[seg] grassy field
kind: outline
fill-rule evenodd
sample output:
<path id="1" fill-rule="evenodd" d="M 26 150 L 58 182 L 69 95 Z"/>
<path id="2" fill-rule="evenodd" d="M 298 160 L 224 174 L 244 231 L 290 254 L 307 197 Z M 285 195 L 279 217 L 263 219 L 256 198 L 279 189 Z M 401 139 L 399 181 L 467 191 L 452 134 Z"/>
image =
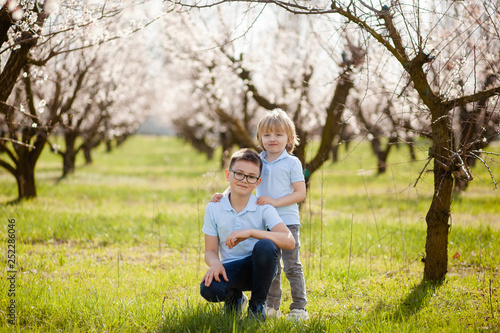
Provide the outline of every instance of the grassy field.
<path id="1" fill-rule="evenodd" d="M 310 321 L 295 323 L 280 319 L 261 323 L 245 318 L 239 320 L 223 315 L 222 304 L 207 304 L 199 294 L 199 283 L 207 268 L 203 260 L 203 236 L 201 230 L 205 205 L 214 192 L 224 190 L 226 185 L 217 160 L 209 161 L 178 139 L 160 137 L 133 137 L 108 155 L 101 148 L 96 151 L 93 165 L 86 166 L 79 160 L 75 174 L 58 182 L 62 160 L 46 149 L 37 167 L 38 199 L 8 205 L 17 195 L 15 180 L 0 169 L 0 216 L 3 222 L 0 229 L 3 238 L 0 311 L 0 331 L 77 332 L 416 332 L 500 331 L 499 289 L 500 227 L 500 191 L 494 189 L 488 170 L 480 165 L 474 169 L 475 178 L 466 193 L 455 199 L 452 208 L 453 215 L 449 246 L 449 270 L 446 281 L 439 285 L 422 283 L 423 267 L 421 260 L 424 250 L 426 229 L 425 219 L 433 191 L 432 173 L 423 173 L 417 185 L 413 186 L 426 162 L 427 146 L 419 146 L 418 161 L 410 163 L 406 146 L 394 151 L 387 174 L 375 176 L 375 162 L 366 144 L 361 143 L 341 151 L 341 161 L 334 164 L 329 162 L 313 176 L 307 199 L 302 206 L 301 255 L 305 271 Z M 15 280 L 8 266 L 9 233 L 15 235 Z M 281 309 L 286 315 L 290 301 L 289 285 L 283 276 L 284 296 Z M 499 156 L 490 164 L 491 170 L 500 178 Z M 15 307 L 16 325 L 9 324 L 11 304 Z M 500 146 L 490 148 L 498 153 Z"/>

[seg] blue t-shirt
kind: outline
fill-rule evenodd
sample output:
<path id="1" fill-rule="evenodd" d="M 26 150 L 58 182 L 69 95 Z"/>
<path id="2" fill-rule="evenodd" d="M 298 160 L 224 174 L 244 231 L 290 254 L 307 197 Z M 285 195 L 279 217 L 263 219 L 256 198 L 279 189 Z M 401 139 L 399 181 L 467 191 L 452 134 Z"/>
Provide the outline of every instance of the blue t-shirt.
<path id="1" fill-rule="evenodd" d="M 305 180 L 301 163 L 298 158 L 290 154 L 285 150 L 274 162 L 265 161 L 266 151 L 260 153 L 261 160 L 263 161 L 263 169 L 261 175 L 262 180 L 256 190 L 257 196 L 268 196 L 273 199 L 281 198 L 290 194 L 293 192 L 293 183 Z M 288 206 L 276 207 L 278 213 L 286 225 L 295 225 L 300 224 L 300 221 L 298 205 L 296 203 Z"/>
<path id="2" fill-rule="evenodd" d="M 245 258 L 251 254 L 258 239 L 251 237 L 239 243 L 230 250 L 225 244 L 226 238 L 232 232 L 238 230 L 254 229 L 261 230 L 270 230 L 283 221 L 282 220 L 272 205 L 256 205 L 257 198 L 252 193 L 245 208 L 238 214 L 231 206 L 228 196 L 224 196 L 218 203 L 210 202 L 205 209 L 204 224 L 202 230 L 206 235 L 219 237 L 219 250 L 221 262 L 225 263 Z"/>

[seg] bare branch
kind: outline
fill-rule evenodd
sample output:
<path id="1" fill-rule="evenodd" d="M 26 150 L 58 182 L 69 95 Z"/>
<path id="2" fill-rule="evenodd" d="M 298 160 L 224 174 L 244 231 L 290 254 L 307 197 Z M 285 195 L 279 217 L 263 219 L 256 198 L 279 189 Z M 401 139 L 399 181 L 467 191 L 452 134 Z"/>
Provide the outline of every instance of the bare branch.
<path id="1" fill-rule="evenodd" d="M 2 160 L 0 160 L 0 167 L 2 167 L 6 169 L 8 171 L 13 175 L 15 176 L 16 174 L 16 170 L 11 166 L 13 165 L 11 165 L 6 162 Z"/>
<path id="2" fill-rule="evenodd" d="M 5 152 L 17 168 L 18 163 L 18 159 L 14 154 L 15 150 L 14 152 L 7 148 L 8 147 L 4 144 L 6 143 L 0 140 L 0 151 Z M 18 142 L 17 140 L 13 139 L 5 138 L 1 138 L 2 140 L 7 141 L 12 141 L 13 143 Z"/>
<path id="3" fill-rule="evenodd" d="M 473 180 L 473 177 L 471 176 L 469 171 L 467 170 L 468 168 L 464 162 L 462 158 L 459 154 L 456 154 L 457 158 L 459 159 L 461 163 L 460 162 L 460 167 L 465 174 L 466 176 L 466 180 L 469 181 Z"/>
<path id="4" fill-rule="evenodd" d="M 15 144 L 16 144 L 27 147 L 28 148 L 34 149 L 35 147 L 35 146 L 25 143 L 22 142 L 14 139 L 2 137 L 0 137 L 0 140 L 7 141 L 9 141 Z"/>
<path id="5" fill-rule="evenodd" d="M 498 189 L 498 186 L 496 182 L 493 174 L 490 168 L 484 160 L 478 155 L 471 152 L 472 155 L 476 158 L 481 161 L 488 171 L 492 180 L 493 183 L 495 187 L 495 189 Z"/>
<path id="6" fill-rule="evenodd" d="M 425 171 L 427 168 L 427 167 L 432 160 L 434 158 L 429 158 L 427 162 L 423 168 L 422 169 L 420 173 L 415 182 L 413 187 L 416 187 L 422 175 Z"/>
<path id="7" fill-rule="evenodd" d="M 59 51 L 51 50 L 49 54 L 46 58 L 37 60 L 35 59 L 29 58 L 29 63 L 34 65 L 41 66 L 45 66 L 48 61 L 54 57 L 60 55 L 78 51 L 101 45 L 112 41 L 127 37 L 135 33 L 140 31 L 158 20 L 162 16 L 158 16 L 145 24 L 133 30 L 126 34 L 122 35 L 114 36 L 110 38 L 103 40 L 93 44 L 86 45 L 79 47 L 68 49 L 63 51 Z"/>
<path id="8" fill-rule="evenodd" d="M 478 93 L 473 94 L 455 99 L 445 102 L 445 107 L 449 110 L 457 106 L 463 106 L 469 103 L 478 101 L 478 100 L 482 99 L 486 99 L 495 96 L 500 95 L 500 87 L 496 87 L 488 90 L 478 92 Z"/>
<path id="9" fill-rule="evenodd" d="M 500 153 L 489 152 L 480 150 L 481 151 L 477 150 L 473 150 L 472 152 L 477 153 L 489 154 L 490 155 L 500 156 Z"/>

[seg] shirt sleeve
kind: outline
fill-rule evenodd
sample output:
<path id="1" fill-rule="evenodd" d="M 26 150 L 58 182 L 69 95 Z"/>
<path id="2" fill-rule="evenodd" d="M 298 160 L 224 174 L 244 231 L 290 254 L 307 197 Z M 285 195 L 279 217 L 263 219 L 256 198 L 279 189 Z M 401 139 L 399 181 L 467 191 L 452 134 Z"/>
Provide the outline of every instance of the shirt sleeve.
<path id="1" fill-rule="evenodd" d="M 283 222 L 282 218 L 281 218 L 274 207 L 268 204 L 263 206 L 263 220 L 267 229 L 270 230 L 280 223 Z"/>
<path id="2" fill-rule="evenodd" d="M 214 214 L 213 207 L 212 203 L 209 203 L 206 208 L 205 211 L 204 220 L 204 224 L 202 230 L 206 235 L 211 236 L 218 236 L 218 229 L 216 221 Z"/>
<path id="3" fill-rule="evenodd" d="M 305 181 L 305 179 L 302 167 L 300 160 L 296 157 L 292 157 L 291 169 L 290 174 L 290 179 L 291 183 L 293 183 L 301 181 Z"/>

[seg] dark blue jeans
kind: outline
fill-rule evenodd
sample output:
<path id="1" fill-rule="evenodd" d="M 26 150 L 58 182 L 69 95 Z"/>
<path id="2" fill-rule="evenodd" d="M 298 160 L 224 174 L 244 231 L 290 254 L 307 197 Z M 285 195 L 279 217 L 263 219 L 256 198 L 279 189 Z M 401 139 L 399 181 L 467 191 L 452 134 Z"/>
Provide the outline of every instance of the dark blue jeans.
<path id="1" fill-rule="evenodd" d="M 223 301 L 232 302 L 241 297 L 243 291 L 252 291 L 249 307 L 254 308 L 259 304 L 264 304 L 271 284 L 277 272 L 278 262 L 278 249 L 274 242 L 267 239 L 262 239 L 257 242 L 253 250 L 251 255 L 243 259 L 223 264 L 229 281 L 225 281 L 220 275 L 220 282 L 213 280 L 209 287 L 205 286 L 204 281 L 200 286 L 200 292 L 203 298 L 211 302 L 218 302 Z"/>

